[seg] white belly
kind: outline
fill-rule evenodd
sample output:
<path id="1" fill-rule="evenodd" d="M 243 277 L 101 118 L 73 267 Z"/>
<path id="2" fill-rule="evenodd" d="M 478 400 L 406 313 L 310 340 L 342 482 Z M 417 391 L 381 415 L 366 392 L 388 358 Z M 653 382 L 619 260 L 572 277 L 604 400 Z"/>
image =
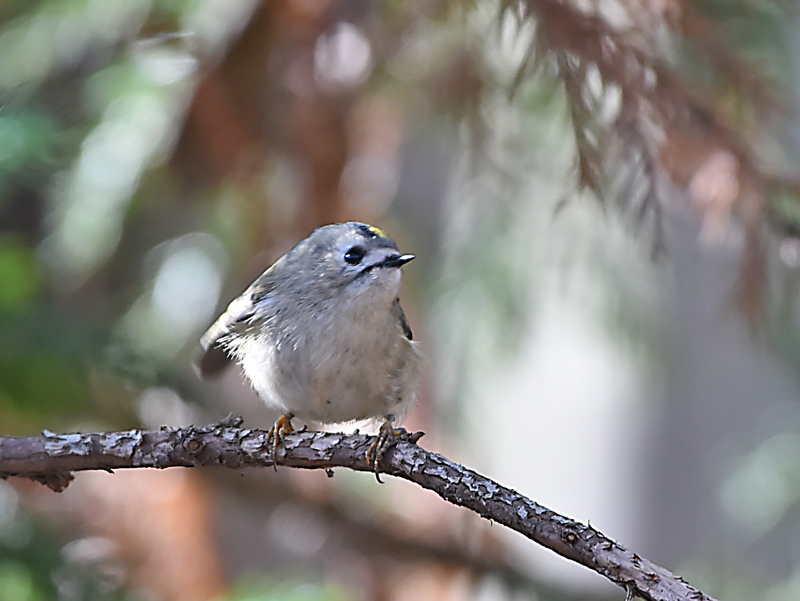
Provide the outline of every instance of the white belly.
<path id="1" fill-rule="evenodd" d="M 319 327 L 305 327 L 305 337 L 285 332 L 278 344 L 270 344 L 262 337 L 242 341 L 237 353 L 244 371 L 263 400 L 281 411 L 293 414 L 304 421 L 331 423 L 392 415 L 401 420 L 413 402 L 420 371 L 420 357 L 413 343 L 404 336 L 394 317 L 388 312 L 362 315 L 355 319 L 320 320 Z"/>

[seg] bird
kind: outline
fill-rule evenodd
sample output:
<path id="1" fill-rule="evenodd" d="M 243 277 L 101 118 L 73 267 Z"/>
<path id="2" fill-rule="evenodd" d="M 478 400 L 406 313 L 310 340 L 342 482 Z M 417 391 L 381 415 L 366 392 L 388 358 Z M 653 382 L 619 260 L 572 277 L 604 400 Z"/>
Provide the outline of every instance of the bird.
<path id="1" fill-rule="evenodd" d="M 273 465 L 277 467 L 277 450 L 284 436 L 293 431 L 291 420 L 296 417 L 306 423 L 331 424 L 370 419 L 382 422 L 377 437 L 367 452 L 367 459 L 379 480 L 379 464 L 399 424 L 414 403 L 420 376 L 421 356 L 399 299 L 403 266 L 415 258 L 413 254 L 401 254 L 395 241 L 379 228 L 357 221 L 320 226 L 260 275 L 239 297 L 235 298 L 201 338 L 196 367 L 202 377 L 215 375 L 232 360 L 238 363 L 249 382 L 266 405 L 282 413 L 269 431 L 268 440 L 272 445 Z"/>

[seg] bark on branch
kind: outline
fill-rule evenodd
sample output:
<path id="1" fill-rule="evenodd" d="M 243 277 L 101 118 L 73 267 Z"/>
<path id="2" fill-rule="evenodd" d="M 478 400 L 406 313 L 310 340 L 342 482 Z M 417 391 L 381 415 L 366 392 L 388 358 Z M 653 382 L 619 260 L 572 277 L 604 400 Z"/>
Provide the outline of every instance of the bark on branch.
<path id="1" fill-rule="evenodd" d="M 406 479 L 434 492 L 450 503 L 471 509 L 483 517 L 511 528 L 543 546 L 600 574 L 626 590 L 629 600 L 636 596 L 653 601 L 715 601 L 670 572 L 625 548 L 591 527 L 558 514 L 499 484 L 440 455 L 427 451 L 415 444 L 422 434 L 404 434 L 383 456 L 382 473 Z M 41 436 L 0 438 L 0 478 L 16 476 L 33 479 L 57 491 L 63 490 L 73 478 L 73 472 L 98 469 L 190 467 L 221 465 L 233 468 L 248 466 L 273 466 L 273 459 L 266 431 L 242 428 L 241 418 L 229 418 L 217 425 L 148 431 L 135 430 L 108 433 L 56 434 L 46 431 Z M 359 471 L 372 471 L 364 456 L 374 437 L 359 434 L 349 435 L 306 431 L 288 434 L 278 453 L 278 465 L 309 469 L 327 469 L 343 467 Z"/>

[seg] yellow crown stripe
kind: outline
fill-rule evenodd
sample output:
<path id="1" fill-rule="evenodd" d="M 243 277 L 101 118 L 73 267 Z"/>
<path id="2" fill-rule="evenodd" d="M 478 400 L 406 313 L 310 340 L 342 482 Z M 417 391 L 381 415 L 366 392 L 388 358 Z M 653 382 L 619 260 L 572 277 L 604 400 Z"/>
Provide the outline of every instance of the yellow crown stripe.
<path id="1" fill-rule="evenodd" d="M 370 231 L 377 235 L 378 236 L 383 238 L 387 238 L 388 237 L 386 233 L 381 229 L 377 227 L 373 226 L 368 226 Z"/>

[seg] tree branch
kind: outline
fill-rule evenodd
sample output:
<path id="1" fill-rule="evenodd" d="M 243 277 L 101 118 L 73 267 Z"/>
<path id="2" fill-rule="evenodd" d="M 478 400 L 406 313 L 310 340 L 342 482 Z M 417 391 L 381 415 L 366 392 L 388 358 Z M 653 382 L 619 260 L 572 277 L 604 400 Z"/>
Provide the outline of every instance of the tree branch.
<path id="1" fill-rule="evenodd" d="M 426 451 L 415 443 L 423 433 L 404 433 L 384 455 L 381 467 L 384 473 L 414 482 L 454 504 L 471 509 L 483 517 L 511 528 L 545 547 L 598 573 L 626 590 L 628 597 L 637 596 L 650 601 L 715 601 L 670 572 L 626 549 L 593 528 L 558 514 L 509 489 L 440 455 Z M 266 431 L 241 428 L 242 419 L 229 417 L 218 425 L 149 431 L 134 430 L 108 433 L 56 434 L 46 431 L 41 436 L 0 438 L 0 477 L 20 476 L 36 480 L 59 492 L 72 481 L 74 471 L 153 467 L 157 468 L 220 465 L 233 468 L 274 465 Z M 344 467 L 358 471 L 372 471 L 364 456 L 374 437 L 359 434 L 349 435 L 305 431 L 287 435 L 279 450 L 278 465 L 309 469 Z"/>

